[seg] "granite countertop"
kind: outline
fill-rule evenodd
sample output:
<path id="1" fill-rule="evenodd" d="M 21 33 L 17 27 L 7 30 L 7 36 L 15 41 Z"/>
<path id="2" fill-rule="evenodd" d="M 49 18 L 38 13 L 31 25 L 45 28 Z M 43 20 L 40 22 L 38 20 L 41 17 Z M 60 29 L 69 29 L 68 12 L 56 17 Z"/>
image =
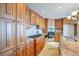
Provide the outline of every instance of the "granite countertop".
<path id="1" fill-rule="evenodd" d="M 27 36 L 30 38 L 37 38 L 43 35 L 39 34 L 34 34 L 36 35 Z"/>

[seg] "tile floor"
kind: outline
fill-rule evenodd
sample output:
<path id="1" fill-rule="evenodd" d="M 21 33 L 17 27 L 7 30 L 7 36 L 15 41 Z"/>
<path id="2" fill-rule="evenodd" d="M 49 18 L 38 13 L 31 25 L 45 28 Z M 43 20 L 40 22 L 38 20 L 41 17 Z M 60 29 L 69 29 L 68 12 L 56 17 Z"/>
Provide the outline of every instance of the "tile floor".
<path id="1" fill-rule="evenodd" d="M 49 41 L 47 39 L 46 42 L 45 46 L 41 52 L 38 56 L 60 56 L 58 55 L 65 56 L 79 56 L 79 42 L 69 41 L 63 41 L 61 42 L 60 51 L 58 47 L 59 47 L 59 43 L 57 42 L 51 41 L 47 42 Z M 61 50 L 61 54 L 60 52 Z"/>
<path id="2" fill-rule="evenodd" d="M 59 52 L 58 47 L 59 43 L 57 42 L 47 42 L 45 46 L 41 52 L 38 56 L 59 56 Z"/>

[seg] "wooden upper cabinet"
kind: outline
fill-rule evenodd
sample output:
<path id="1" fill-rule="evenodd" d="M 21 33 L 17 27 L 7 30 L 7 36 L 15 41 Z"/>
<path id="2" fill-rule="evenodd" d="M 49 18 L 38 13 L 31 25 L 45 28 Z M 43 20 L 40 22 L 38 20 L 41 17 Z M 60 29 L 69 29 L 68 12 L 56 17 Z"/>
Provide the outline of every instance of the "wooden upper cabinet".
<path id="1" fill-rule="evenodd" d="M 25 4 L 20 4 L 21 10 L 21 18 L 23 18 L 24 20 L 25 14 L 25 6 L 26 8 Z"/>
<path id="2" fill-rule="evenodd" d="M 69 19 L 68 20 L 65 16 L 65 18 L 63 18 L 63 24 L 76 24 L 77 22 L 77 20 Z"/>
<path id="3" fill-rule="evenodd" d="M 17 6 L 17 21 L 25 22 L 26 18 L 27 11 L 26 8 L 25 4 L 18 3 Z"/>
<path id="4" fill-rule="evenodd" d="M 21 4 L 18 3 L 17 6 L 17 21 L 20 21 L 21 19 Z"/>
<path id="5" fill-rule="evenodd" d="M 45 22 L 44 18 L 40 17 L 40 28 L 44 28 L 43 29 L 45 28 Z"/>
<path id="6" fill-rule="evenodd" d="M 0 3 L 0 17 L 2 17 L 4 13 L 4 3 Z"/>
<path id="7" fill-rule="evenodd" d="M 9 18 L 7 17 L 11 18 L 12 16 L 12 7 L 13 7 L 12 3 L 4 3 L 0 4 L 0 12 L 2 17 L 6 17 Z"/>
<path id="8" fill-rule="evenodd" d="M 25 17 L 25 21 L 27 26 L 30 25 L 31 21 L 31 12 L 29 8 L 27 6 L 26 9 L 25 14 L 26 12 Z"/>
<path id="9" fill-rule="evenodd" d="M 31 11 L 28 7 L 27 9 L 27 14 L 28 20 L 27 18 L 29 25 L 31 22 Z"/>
<path id="10" fill-rule="evenodd" d="M 62 30 L 63 28 L 63 19 L 58 19 L 56 20 L 55 21 L 55 28 L 58 29 Z"/>
<path id="11" fill-rule="evenodd" d="M 36 21 L 35 14 L 32 10 L 31 12 L 31 24 L 36 24 Z"/>
<path id="12" fill-rule="evenodd" d="M 36 25 L 40 25 L 40 19 L 39 15 L 36 14 Z"/>
<path id="13" fill-rule="evenodd" d="M 12 15 L 12 7 L 13 7 L 11 3 L 7 3 L 7 5 L 5 2 L 5 13 L 8 15 Z"/>
<path id="14" fill-rule="evenodd" d="M 16 5 L 18 4 L 14 3 L 13 4 L 13 8 L 12 15 L 15 19 L 16 17 L 16 12 L 17 8 Z"/>

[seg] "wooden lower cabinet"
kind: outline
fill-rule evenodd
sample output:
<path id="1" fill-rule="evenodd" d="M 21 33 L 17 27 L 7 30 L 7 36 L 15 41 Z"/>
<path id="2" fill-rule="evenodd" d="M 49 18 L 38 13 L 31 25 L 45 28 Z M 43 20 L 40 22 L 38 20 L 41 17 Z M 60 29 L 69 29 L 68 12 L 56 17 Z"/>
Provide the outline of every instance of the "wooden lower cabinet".
<path id="1" fill-rule="evenodd" d="M 12 49 L 7 51 L 1 54 L 1 56 L 16 56 L 16 49 L 14 48 Z"/>
<path id="2" fill-rule="evenodd" d="M 53 41 L 60 42 L 60 36 L 61 34 L 60 33 L 56 33 L 54 37 L 55 40 Z"/>
<path id="3" fill-rule="evenodd" d="M 45 37 L 40 37 L 42 38 L 37 39 L 36 44 L 36 55 L 37 55 L 41 52 L 43 48 L 45 43 L 44 38 Z"/>
<path id="4" fill-rule="evenodd" d="M 26 45 L 26 56 L 34 56 L 34 42 L 32 42 Z"/>
<path id="5" fill-rule="evenodd" d="M 41 38 L 38 38 L 30 43 L 28 42 L 27 46 L 26 47 L 26 55 L 29 56 L 36 56 L 41 52 L 44 47 L 45 41 L 44 42 L 44 37 L 39 37 Z"/>
<path id="6" fill-rule="evenodd" d="M 17 46 L 17 56 L 25 56 L 25 44 Z"/>

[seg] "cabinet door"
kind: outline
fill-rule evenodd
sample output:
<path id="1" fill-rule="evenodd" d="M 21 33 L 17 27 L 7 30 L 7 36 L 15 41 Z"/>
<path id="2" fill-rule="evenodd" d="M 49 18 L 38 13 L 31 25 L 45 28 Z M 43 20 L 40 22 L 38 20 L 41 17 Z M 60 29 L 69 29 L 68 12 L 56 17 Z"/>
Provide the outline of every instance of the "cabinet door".
<path id="1" fill-rule="evenodd" d="M 1 3 L 0 6 L 0 16 L 8 18 L 11 18 L 13 16 L 15 16 L 13 15 L 17 12 L 15 12 L 16 8 L 15 10 L 15 4 L 11 3 Z"/>
<path id="2" fill-rule="evenodd" d="M 30 9 L 26 6 L 26 8 L 24 5 L 24 17 L 23 15 L 24 23 L 27 25 L 25 26 L 29 26 L 31 23 L 31 13 Z"/>
<path id="3" fill-rule="evenodd" d="M 62 30 L 63 28 L 63 20 L 61 19 L 57 19 L 59 20 L 55 20 L 55 25 L 56 29 L 58 29 Z"/>
<path id="4" fill-rule="evenodd" d="M 1 54 L 1 56 L 16 56 L 16 50 L 14 49 L 10 49 L 12 50 L 9 50 Z"/>
<path id="5" fill-rule="evenodd" d="M 23 20 L 24 22 L 25 12 L 25 6 L 26 8 L 25 4 L 20 4 L 21 10 L 21 17 Z"/>
<path id="6" fill-rule="evenodd" d="M 25 26 L 21 23 L 19 23 L 21 22 L 17 23 L 17 45 L 23 42 L 25 42 Z"/>
<path id="7" fill-rule="evenodd" d="M 14 31 L 13 28 L 14 30 L 14 25 L 12 24 L 15 24 L 11 21 L 6 19 L 7 20 L 3 20 L 2 18 L 2 50 L 4 50 L 8 48 L 10 48 L 14 46 L 15 46 L 15 39 L 12 38 L 15 36 L 12 36 L 16 34 L 12 33 Z"/>
<path id="8" fill-rule="evenodd" d="M 45 27 L 45 22 L 43 18 L 41 16 L 40 19 L 40 28 L 44 29 Z"/>
<path id="9" fill-rule="evenodd" d="M 4 3 L 0 3 L 0 17 L 3 16 L 4 12 Z"/>
<path id="10" fill-rule="evenodd" d="M 16 7 L 17 4 L 15 3 L 11 4 L 13 5 L 13 10 L 12 8 L 13 12 L 12 10 L 12 15 L 15 19 L 16 17 L 16 13 L 17 7 L 16 9 L 17 5 Z"/>
<path id="11" fill-rule="evenodd" d="M 32 42 L 26 46 L 26 55 L 29 56 L 34 56 L 34 52 L 35 54 L 34 49 L 34 42 Z M 28 43 L 29 43 L 29 42 L 28 41 Z"/>
<path id="12" fill-rule="evenodd" d="M 40 25 L 40 19 L 39 15 L 36 14 L 36 25 Z"/>
<path id="13" fill-rule="evenodd" d="M 12 15 L 12 4 L 11 3 L 7 3 L 6 6 L 7 10 L 6 8 L 6 14 L 8 15 Z"/>
<path id="14" fill-rule="evenodd" d="M 31 23 L 31 12 L 29 8 L 27 8 L 27 22 L 29 26 Z"/>
<path id="15" fill-rule="evenodd" d="M 18 47 L 17 50 L 17 56 L 25 56 L 25 46 L 20 46 L 22 47 Z"/>
<path id="16" fill-rule="evenodd" d="M 31 24 L 36 24 L 36 21 L 35 14 L 32 10 L 31 12 Z"/>
<path id="17" fill-rule="evenodd" d="M 17 21 L 20 21 L 21 13 L 21 7 L 19 3 L 17 5 Z"/>
<path id="18" fill-rule="evenodd" d="M 12 3 L 5 3 L 4 11 L 5 9 L 4 14 L 4 16 L 7 17 L 12 17 L 12 6 L 13 8 Z"/>
<path id="19" fill-rule="evenodd" d="M 43 48 L 45 43 L 44 38 L 45 37 L 40 37 L 42 38 L 37 39 L 36 44 L 36 55 L 37 55 L 41 52 Z"/>

